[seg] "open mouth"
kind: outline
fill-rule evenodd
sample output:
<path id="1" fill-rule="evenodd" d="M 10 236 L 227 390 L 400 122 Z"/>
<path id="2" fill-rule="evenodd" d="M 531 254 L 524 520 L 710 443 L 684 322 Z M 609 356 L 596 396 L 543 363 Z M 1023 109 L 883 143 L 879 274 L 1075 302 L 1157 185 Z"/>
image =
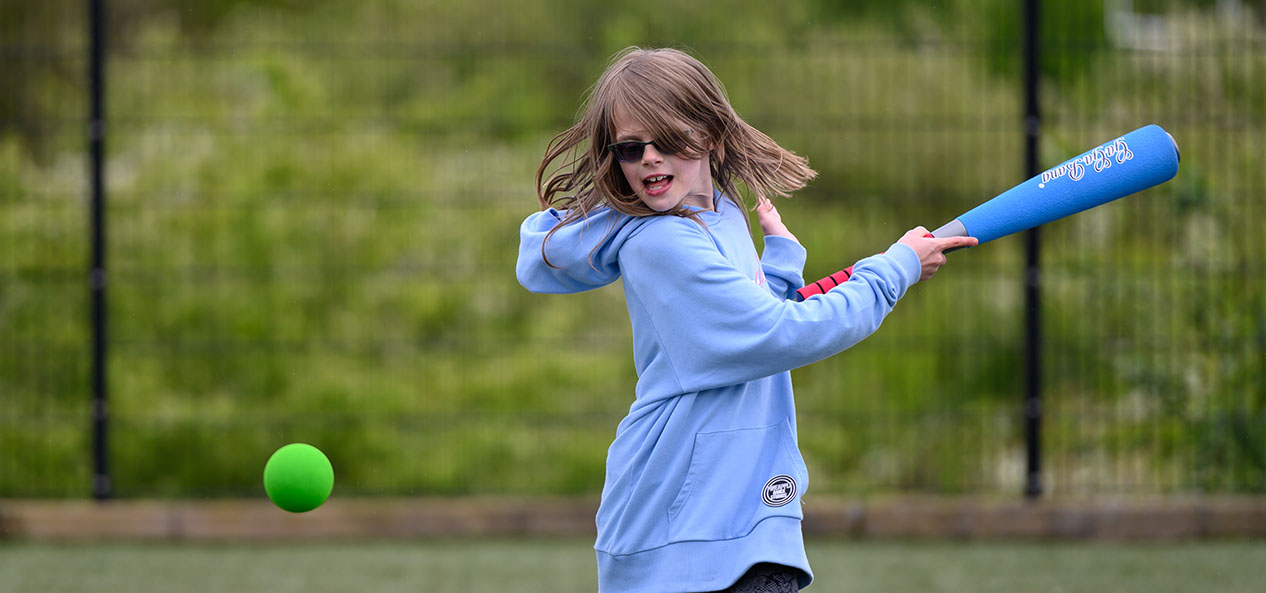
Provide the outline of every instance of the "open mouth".
<path id="1" fill-rule="evenodd" d="M 672 182 L 673 176 L 669 175 L 655 175 L 644 178 L 642 181 L 648 195 L 655 196 L 662 194 L 668 189 Z"/>

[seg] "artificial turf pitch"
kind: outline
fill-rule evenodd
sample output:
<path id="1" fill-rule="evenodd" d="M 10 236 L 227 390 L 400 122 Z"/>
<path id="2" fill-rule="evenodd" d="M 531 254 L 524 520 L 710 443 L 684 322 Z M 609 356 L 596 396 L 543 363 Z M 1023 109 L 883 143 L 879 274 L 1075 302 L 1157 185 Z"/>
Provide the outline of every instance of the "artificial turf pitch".
<path id="1" fill-rule="evenodd" d="M 0 593 L 66 593 L 114 591 L 132 593 L 210 592 L 259 593 L 392 592 L 540 593 L 596 592 L 595 564 L 590 541 L 578 539 L 461 539 L 408 541 L 350 541 L 299 543 L 136 543 L 108 542 L 67 544 L 0 542 Z M 818 576 L 810 592 L 1002 592 L 1101 593 L 1218 591 L 1224 593 L 1266 591 L 1266 541 L 1226 541 L 1169 543 L 989 542 L 909 542 L 838 540 L 809 540 L 809 555 Z"/>

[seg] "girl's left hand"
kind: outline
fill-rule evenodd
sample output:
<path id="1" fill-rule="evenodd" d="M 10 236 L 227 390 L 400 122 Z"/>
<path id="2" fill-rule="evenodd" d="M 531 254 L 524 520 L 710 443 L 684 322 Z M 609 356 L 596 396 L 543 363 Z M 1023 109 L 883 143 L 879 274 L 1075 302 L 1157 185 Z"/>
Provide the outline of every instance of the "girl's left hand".
<path id="1" fill-rule="evenodd" d="M 920 281 L 928 280 L 948 261 L 943 251 L 950 249 L 975 246 L 980 241 L 973 237 L 959 236 L 943 238 L 932 238 L 925 227 L 919 226 L 907 232 L 898 242 L 907 245 L 913 249 L 921 264 L 921 272 Z"/>
<path id="2" fill-rule="evenodd" d="M 760 203 L 756 209 L 762 232 L 767 236 L 782 236 L 798 242 L 796 238 L 789 230 L 782 221 L 781 217 L 776 208 L 771 201 L 765 200 Z"/>

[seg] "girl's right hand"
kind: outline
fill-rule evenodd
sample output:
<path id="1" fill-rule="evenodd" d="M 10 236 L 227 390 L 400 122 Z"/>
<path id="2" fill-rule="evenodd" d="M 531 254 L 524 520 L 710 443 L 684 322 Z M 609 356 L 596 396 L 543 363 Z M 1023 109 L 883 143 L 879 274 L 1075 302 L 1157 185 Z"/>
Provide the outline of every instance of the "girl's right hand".
<path id="1" fill-rule="evenodd" d="M 765 236 L 780 236 L 792 239 L 794 241 L 798 241 L 782 221 L 781 217 L 772 201 L 766 200 L 759 203 L 756 210 L 762 231 Z"/>
<path id="2" fill-rule="evenodd" d="M 979 241 L 973 237 L 959 237 L 937 238 L 925 236 L 928 232 L 925 227 L 919 226 L 907 232 L 898 242 L 911 247 L 919 258 L 921 265 L 921 272 L 920 281 L 929 279 L 948 261 L 943 251 L 954 248 L 976 246 Z"/>

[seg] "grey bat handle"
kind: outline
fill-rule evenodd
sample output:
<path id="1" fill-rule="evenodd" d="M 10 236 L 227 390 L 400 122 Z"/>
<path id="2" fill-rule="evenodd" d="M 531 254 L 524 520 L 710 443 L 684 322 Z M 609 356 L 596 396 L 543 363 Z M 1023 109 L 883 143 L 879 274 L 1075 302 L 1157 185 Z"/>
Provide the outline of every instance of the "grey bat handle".
<path id="1" fill-rule="evenodd" d="M 959 219 L 955 219 L 938 228 L 931 233 L 934 238 L 943 238 L 965 236 L 970 236 L 965 227 Z M 962 247 L 955 248 L 947 249 L 942 253 L 949 253 L 964 248 Z"/>
<path id="2" fill-rule="evenodd" d="M 960 220 L 955 219 L 931 232 L 935 238 L 942 238 L 962 236 L 970 236 Z"/>

